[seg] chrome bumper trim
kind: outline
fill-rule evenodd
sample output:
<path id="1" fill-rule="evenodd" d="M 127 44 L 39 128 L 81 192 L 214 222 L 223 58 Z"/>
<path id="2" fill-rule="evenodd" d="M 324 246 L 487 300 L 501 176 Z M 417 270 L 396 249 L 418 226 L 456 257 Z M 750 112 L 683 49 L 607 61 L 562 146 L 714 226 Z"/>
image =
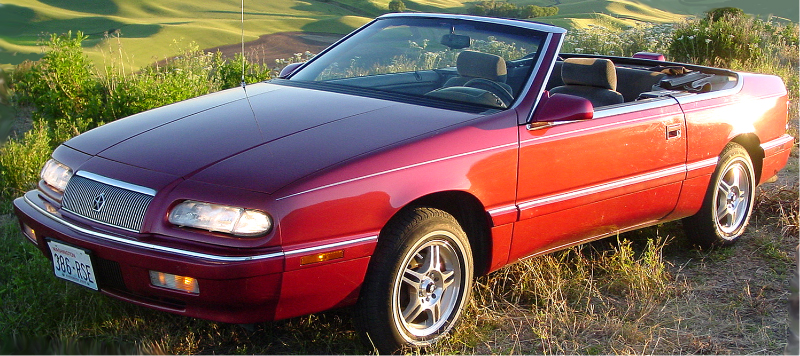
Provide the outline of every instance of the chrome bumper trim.
<path id="1" fill-rule="evenodd" d="M 287 256 L 297 254 L 311 252 L 325 249 L 338 247 L 365 242 L 373 241 L 377 241 L 378 236 L 370 236 L 366 237 L 356 239 L 329 244 L 299 249 L 286 251 L 283 253 Z"/>
<path id="2" fill-rule="evenodd" d="M 281 252 L 250 256 L 224 256 L 201 253 L 141 242 L 87 229 L 71 223 L 53 214 L 38 206 L 27 197 L 23 197 L 25 202 L 39 212 L 52 220 L 78 232 L 99 238 L 124 244 L 156 251 L 220 262 L 240 262 L 271 259 L 272 258 L 280 258 L 291 255 L 344 246 L 366 242 L 377 241 L 378 235 L 371 236 L 333 243 Z"/>
<path id="3" fill-rule="evenodd" d="M 283 257 L 285 253 L 281 252 L 250 256 L 223 256 L 196 252 L 174 248 L 136 241 L 84 228 L 71 223 L 49 212 L 33 203 L 28 197 L 24 197 L 25 202 L 39 212 L 52 220 L 78 232 L 98 238 L 141 248 L 178 255 L 220 262 L 239 262 L 269 259 Z"/>

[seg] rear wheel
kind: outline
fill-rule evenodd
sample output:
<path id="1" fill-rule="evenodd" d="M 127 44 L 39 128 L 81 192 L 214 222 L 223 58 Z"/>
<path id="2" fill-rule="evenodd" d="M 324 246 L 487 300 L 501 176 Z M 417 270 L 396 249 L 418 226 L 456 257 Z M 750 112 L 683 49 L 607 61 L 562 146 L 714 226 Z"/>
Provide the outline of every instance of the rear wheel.
<path id="1" fill-rule="evenodd" d="M 356 322 L 363 340 L 371 347 L 375 347 L 382 353 L 393 353 L 406 347 L 418 347 L 430 345 L 438 341 L 450 331 L 459 319 L 471 292 L 473 271 L 471 250 L 466 234 L 453 216 L 441 210 L 429 208 L 415 208 L 402 214 L 385 228 L 371 262 L 356 309 Z"/>
<path id="2" fill-rule="evenodd" d="M 753 166 L 748 153 L 741 145 L 734 143 L 729 143 L 720 156 L 719 162 L 707 190 L 701 210 L 695 215 L 684 220 L 684 229 L 692 241 L 703 247 L 730 245 L 742 235 L 749 221 L 752 211 L 755 194 L 756 182 Z"/>

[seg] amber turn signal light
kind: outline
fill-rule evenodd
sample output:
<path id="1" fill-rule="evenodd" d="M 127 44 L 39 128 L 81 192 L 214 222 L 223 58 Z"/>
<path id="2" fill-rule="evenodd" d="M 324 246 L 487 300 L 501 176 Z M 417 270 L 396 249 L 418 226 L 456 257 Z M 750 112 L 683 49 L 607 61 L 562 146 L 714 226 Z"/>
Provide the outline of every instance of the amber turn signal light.
<path id="1" fill-rule="evenodd" d="M 344 250 L 338 250 L 336 251 L 328 252 L 311 255 L 303 256 L 301 258 L 300 264 L 304 265 L 323 262 L 336 259 L 343 258 L 344 256 Z"/>
<path id="2" fill-rule="evenodd" d="M 38 244 L 36 238 L 36 234 L 35 230 L 26 224 L 23 224 L 23 233 L 29 240 L 35 244 Z"/>
<path id="3" fill-rule="evenodd" d="M 191 277 L 181 276 L 160 272 L 154 271 L 149 271 L 151 284 L 155 286 L 178 291 L 195 294 L 199 294 L 199 287 L 196 279 Z"/>

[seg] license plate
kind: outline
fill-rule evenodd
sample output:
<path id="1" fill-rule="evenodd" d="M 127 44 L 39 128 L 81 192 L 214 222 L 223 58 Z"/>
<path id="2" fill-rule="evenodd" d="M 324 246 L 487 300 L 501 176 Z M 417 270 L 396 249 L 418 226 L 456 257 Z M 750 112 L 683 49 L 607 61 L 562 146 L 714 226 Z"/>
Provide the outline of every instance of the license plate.
<path id="1" fill-rule="evenodd" d="M 56 241 L 51 240 L 47 242 L 53 257 L 53 265 L 55 276 L 98 291 L 95 273 L 94 273 L 91 259 L 89 254 L 85 250 L 73 247 Z"/>

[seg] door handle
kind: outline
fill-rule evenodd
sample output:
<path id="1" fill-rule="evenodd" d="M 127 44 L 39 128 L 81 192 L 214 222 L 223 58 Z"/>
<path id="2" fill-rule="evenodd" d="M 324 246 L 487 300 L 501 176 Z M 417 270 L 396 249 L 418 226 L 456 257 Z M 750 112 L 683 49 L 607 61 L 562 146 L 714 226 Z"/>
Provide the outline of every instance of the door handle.
<path id="1" fill-rule="evenodd" d="M 674 124 L 676 125 L 668 125 L 666 128 L 666 140 L 675 139 L 680 138 L 682 135 L 682 125 L 678 124 Z"/>

